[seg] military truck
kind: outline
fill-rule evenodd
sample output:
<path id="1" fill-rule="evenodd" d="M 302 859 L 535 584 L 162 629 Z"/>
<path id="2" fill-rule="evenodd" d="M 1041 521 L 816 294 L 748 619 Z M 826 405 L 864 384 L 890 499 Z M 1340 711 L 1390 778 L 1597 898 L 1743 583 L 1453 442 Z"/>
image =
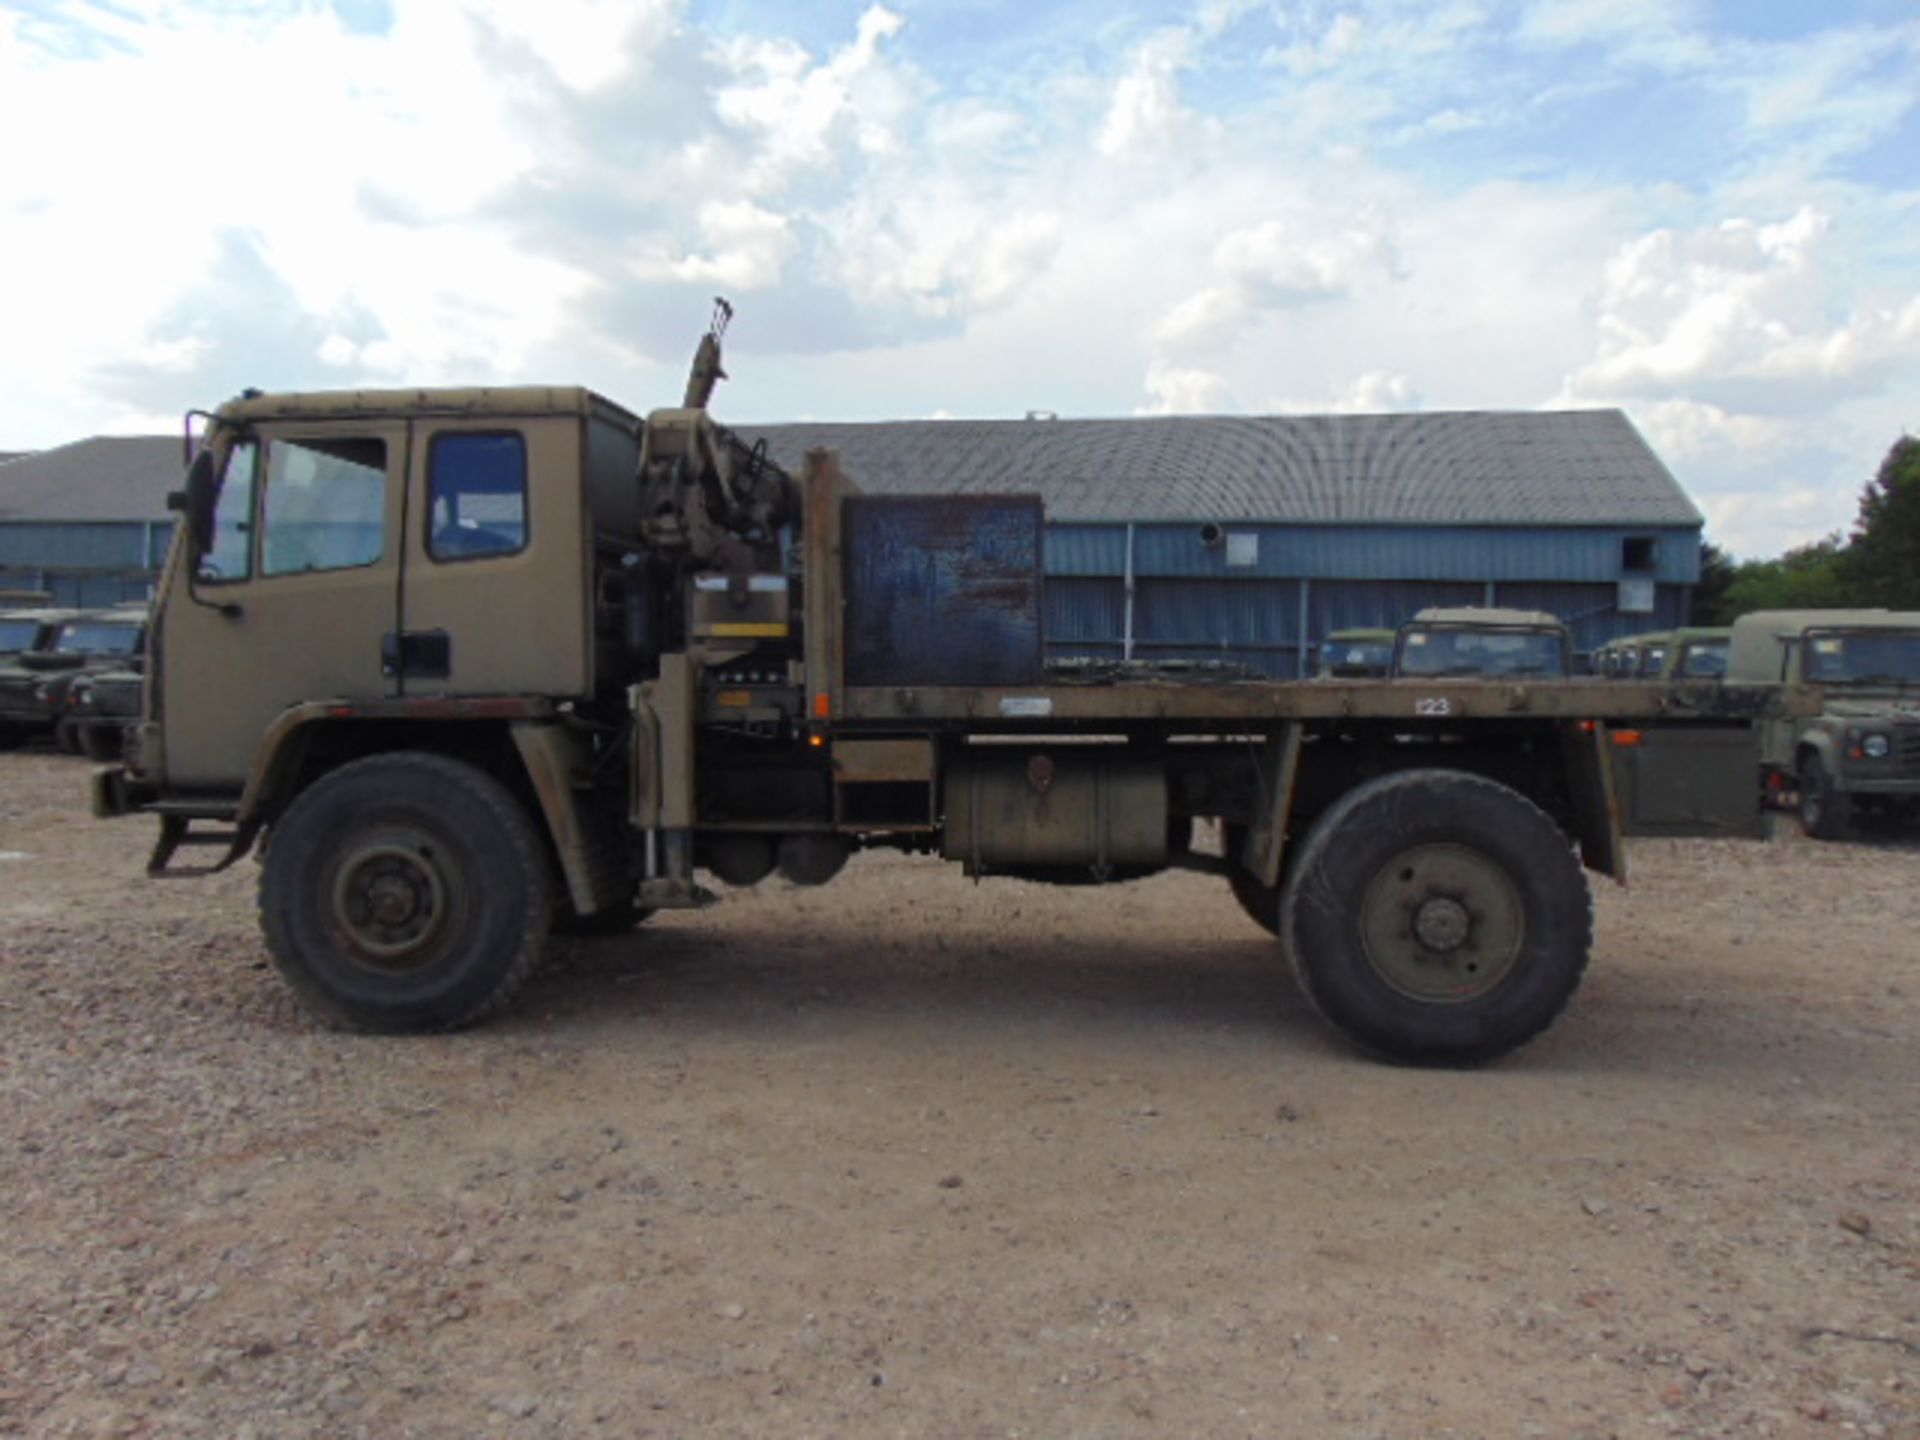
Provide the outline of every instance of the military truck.
<path id="1" fill-rule="evenodd" d="M 1420 611 L 1396 633 L 1392 665 L 1393 676 L 1426 679 L 1466 678 L 1476 676 L 1507 678 L 1566 678 L 1570 672 L 1571 641 L 1567 629 L 1557 617 L 1545 612 L 1492 607 L 1431 607 Z"/>
<path id="2" fill-rule="evenodd" d="M 1385 628 L 1350 628 L 1329 632 L 1320 645 L 1316 675 L 1326 678 L 1381 678 L 1390 673 L 1396 631 Z"/>
<path id="3" fill-rule="evenodd" d="M 34 679 L 22 662 L 22 657 L 46 651 L 51 646 L 61 625 L 77 613 L 70 610 L 31 606 L 0 611 L 0 749 L 17 745 L 42 728 L 40 717 L 29 709 Z"/>
<path id="4" fill-rule="evenodd" d="M 160 593 L 142 717 L 120 765 L 95 772 L 96 812 L 159 817 L 152 872 L 173 871 L 184 845 L 217 846 L 216 870 L 261 847 L 260 918 L 273 963 L 310 1010 L 332 1025 L 387 1032 L 458 1027 L 490 1012 L 518 989 L 558 926 L 624 930 L 658 911 L 715 904 L 711 882 L 824 884 L 861 848 L 939 855 L 974 876 L 1099 886 L 1184 867 L 1217 875 L 1277 934 L 1312 1003 L 1359 1047 L 1410 1062 L 1462 1064 L 1498 1057 L 1545 1029 L 1575 992 L 1591 947 L 1591 904 L 1582 865 L 1624 876 L 1622 821 L 1609 799 L 1613 726 L 1687 737 L 1684 761 L 1730 778 L 1716 805 L 1627 821 L 1729 834 L 1758 832 L 1756 721 L 1796 704 L 1780 686 L 1724 687 L 1692 706 L 1651 685 L 1049 676 L 1043 662 L 1042 503 L 1033 495 L 868 495 L 822 450 L 792 474 L 706 409 L 720 364 L 719 325 L 701 343 L 683 404 L 640 417 L 575 387 L 248 394 L 220 407 L 190 465 Z M 1194 836 L 1225 834 L 1224 855 Z"/>
<path id="5" fill-rule="evenodd" d="M 1856 815 L 1920 818 L 1920 612 L 1865 610 L 1757 611 L 1734 621 L 1726 676 L 1735 682 L 1778 681 L 1819 687 L 1825 701 L 1818 715 L 1774 718 L 1762 725 L 1762 760 L 1767 790 L 1785 804 L 1796 802 L 1804 831 L 1820 839 L 1844 839 Z"/>
<path id="6" fill-rule="evenodd" d="M 1732 631 L 1725 627 L 1684 627 L 1674 630 L 1623 637 L 1607 643 L 1596 654 L 1595 672 L 1610 679 L 1655 679 L 1690 680 L 1717 679 L 1725 677 Z"/>

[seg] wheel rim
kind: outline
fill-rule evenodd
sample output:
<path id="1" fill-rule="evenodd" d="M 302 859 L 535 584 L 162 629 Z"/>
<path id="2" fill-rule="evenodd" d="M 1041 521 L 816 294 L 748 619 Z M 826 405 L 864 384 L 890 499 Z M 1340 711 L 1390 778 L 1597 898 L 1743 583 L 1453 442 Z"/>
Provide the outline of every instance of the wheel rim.
<path id="1" fill-rule="evenodd" d="M 382 972 L 404 972 L 421 968 L 436 959 L 440 941 L 454 930 L 465 909 L 465 891 L 443 859 L 435 838 L 410 831 L 370 835 L 344 852 L 336 866 L 331 896 L 332 918 L 347 940 L 349 953 L 356 963 Z"/>
<path id="2" fill-rule="evenodd" d="M 1408 848 L 1383 865 L 1364 892 L 1361 905 L 1361 938 L 1366 958 L 1377 976 L 1399 994 L 1425 1003 L 1452 1004 L 1473 1001 L 1500 986 L 1514 969 L 1526 936 L 1525 907 L 1519 890 L 1505 868 L 1483 851 L 1457 844 L 1428 844 Z"/>

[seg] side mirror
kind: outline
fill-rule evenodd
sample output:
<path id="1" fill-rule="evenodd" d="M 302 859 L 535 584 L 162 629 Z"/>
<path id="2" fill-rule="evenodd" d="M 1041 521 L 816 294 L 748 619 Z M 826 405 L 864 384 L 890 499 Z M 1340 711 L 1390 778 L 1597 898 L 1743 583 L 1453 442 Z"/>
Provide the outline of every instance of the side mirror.
<path id="1" fill-rule="evenodd" d="M 214 466 L 214 453 L 209 449 L 202 448 L 195 456 L 187 474 L 185 491 L 177 493 L 182 503 L 179 507 L 184 517 L 193 557 L 197 559 L 212 551 L 214 540 L 214 522 L 218 488 L 218 478 Z M 170 509 L 174 497 L 169 496 Z"/>

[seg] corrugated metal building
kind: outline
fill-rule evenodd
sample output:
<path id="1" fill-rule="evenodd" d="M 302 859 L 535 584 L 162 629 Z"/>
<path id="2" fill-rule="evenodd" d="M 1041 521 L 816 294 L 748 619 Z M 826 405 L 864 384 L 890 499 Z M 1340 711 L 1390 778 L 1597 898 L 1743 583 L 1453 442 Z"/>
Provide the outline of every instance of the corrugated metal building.
<path id="1" fill-rule="evenodd" d="M 1039 493 L 1045 502 L 1046 642 L 1050 657 L 1234 659 L 1275 675 L 1300 674 L 1329 630 L 1400 623 L 1425 605 L 1494 604 L 1551 611 L 1570 623 L 1579 647 L 1683 623 L 1697 571 L 1702 519 L 1671 474 L 1618 410 L 1309 417 L 1178 417 L 1113 420 L 949 421 L 737 426 L 744 438 L 765 436 L 776 459 L 796 470 L 810 447 L 837 448 L 846 471 L 869 493 Z M 176 437 L 97 438 L 0 465 L 0 587 L 47 588 L 65 603 L 104 603 L 145 594 L 171 536 L 163 497 L 182 482 Z"/>
<path id="2" fill-rule="evenodd" d="M 47 590 L 63 605 L 100 606 L 147 597 L 170 542 L 172 524 L 164 503 L 168 492 L 182 485 L 181 441 L 171 437 L 99 437 L 0 463 L 0 589 Z"/>
<path id="3" fill-rule="evenodd" d="M 1037 491 L 1046 503 L 1046 640 L 1049 657 L 1230 659 L 1278 676 L 1305 673 L 1319 640 L 1339 627 L 1398 625 L 1426 605 L 1498 605 L 1550 611 L 1568 622 L 1582 651 L 1619 636 L 1683 624 L 1697 571 L 1702 519 L 1671 474 L 1619 410 L 1286 417 L 1176 417 L 1115 420 L 948 421 L 740 426 L 743 437 L 765 436 L 776 459 L 795 469 L 812 446 L 834 448 L 859 486 L 876 493 Z"/>

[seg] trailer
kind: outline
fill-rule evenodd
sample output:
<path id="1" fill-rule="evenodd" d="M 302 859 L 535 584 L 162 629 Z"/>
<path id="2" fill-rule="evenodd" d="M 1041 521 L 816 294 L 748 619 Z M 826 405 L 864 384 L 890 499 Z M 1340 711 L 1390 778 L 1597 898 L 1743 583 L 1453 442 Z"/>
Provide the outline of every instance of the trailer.
<path id="1" fill-rule="evenodd" d="M 702 342 L 683 404 L 641 418 L 586 390 L 529 388 L 245 395 L 216 411 L 191 462 L 152 629 L 143 714 L 118 765 L 95 773 L 96 813 L 159 817 L 152 872 L 175 873 L 183 846 L 218 846 L 217 869 L 259 850 L 261 924 L 274 964 L 313 1014 L 336 1026 L 390 1033 L 467 1025 L 506 1003 L 559 930 L 628 931 L 660 911 L 716 904 L 713 882 L 824 884 L 860 849 L 887 847 L 957 862 L 970 875 L 1097 887 L 1179 868 L 1207 871 L 1277 941 L 1318 1012 L 1365 1051 L 1404 1061 L 1465 1065 L 1501 1056 L 1546 1029 L 1576 991 L 1592 942 L 1588 870 L 1623 879 L 1626 833 L 1758 835 L 1761 819 L 1756 724 L 1807 706 L 1784 688 L 1483 679 L 1274 681 L 1126 665 L 1050 670 L 1042 657 L 1041 502 L 1031 495 L 869 496 L 822 450 L 791 475 L 706 409 L 719 369 L 720 324 Z"/>

